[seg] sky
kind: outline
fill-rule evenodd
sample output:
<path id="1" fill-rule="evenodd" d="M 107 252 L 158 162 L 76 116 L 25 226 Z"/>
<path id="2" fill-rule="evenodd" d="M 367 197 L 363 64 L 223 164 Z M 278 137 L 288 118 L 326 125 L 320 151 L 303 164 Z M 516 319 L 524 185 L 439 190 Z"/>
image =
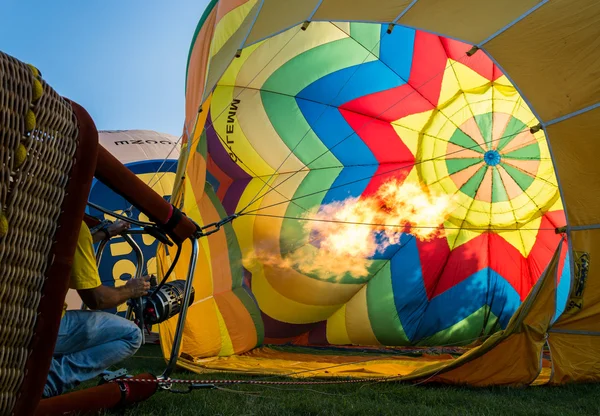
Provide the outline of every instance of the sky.
<path id="1" fill-rule="evenodd" d="M 33 64 L 42 72 L 43 77 L 58 93 L 79 103 L 90 113 L 98 130 L 147 129 L 180 137 L 184 120 L 185 84 L 186 64 L 192 37 L 209 0 L 0 0 L 0 50 L 22 61 Z"/>

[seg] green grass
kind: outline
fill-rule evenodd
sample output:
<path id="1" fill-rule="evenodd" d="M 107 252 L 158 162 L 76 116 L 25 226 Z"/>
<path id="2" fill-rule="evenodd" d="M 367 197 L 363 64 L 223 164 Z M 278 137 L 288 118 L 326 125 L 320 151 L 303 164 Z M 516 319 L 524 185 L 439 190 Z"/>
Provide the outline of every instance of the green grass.
<path id="1" fill-rule="evenodd" d="M 475 388 L 423 385 L 417 386 L 398 383 L 371 383 L 367 384 L 347 384 L 320 386 L 268 386 L 250 385 L 230 386 L 225 390 L 198 390 L 185 395 L 160 391 L 148 400 L 119 412 L 110 412 L 106 415 L 166 415 L 170 416 L 189 415 L 357 415 L 527 415 L 600 415 L 600 384 L 582 384 L 557 387 L 501 388 Z M 122 363 L 121 367 L 125 367 L 133 374 L 149 371 L 159 375 L 165 366 L 159 346 L 143 346 L 136 356 Z M 237 374 L 222 374 L 201 377 L 197 374 L 185 371 L 177 371 L 172 378 L 218 378 L 245 379 L 250 377 Z M 88 387 L 95 384 L 90 382 L 80 387 Z"/>

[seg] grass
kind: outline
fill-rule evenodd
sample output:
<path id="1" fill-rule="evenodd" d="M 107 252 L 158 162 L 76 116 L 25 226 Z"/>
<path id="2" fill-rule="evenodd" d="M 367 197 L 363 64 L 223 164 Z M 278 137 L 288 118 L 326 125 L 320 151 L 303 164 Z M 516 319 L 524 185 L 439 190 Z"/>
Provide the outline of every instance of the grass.
<path id="1" fill-rule="evenodd" d="M 177 394 L 160 391 L 148 400 L 119 412 L 110 412 L 105 415 L 167 415 L 171 416 L 188 415 L 351 415 L 514 415 L 600 415 L 600 384 L 582 384 L 557 387 L 532 387 L 519 389 L 499 387 L 489 388 L 475 388 L 423 385 L 417 386 L 398 383 L 372 383 L 318 386 L 270 386 L 248 385 L 230 386 L 223 390 L 197 390 L 187 394 Z M 140 349 L 137 355 L 121 364 L 134 374 L 149 371 L 159 375 L 165 366 L 159 346 L 147 345 Z M 177 371 L 172 378 L 200 378 L 197 374 L 185 371 Z M 235 374 L 220 374 L 201 378 L 220 378 L 243 379 L 250 378 Z M 80 387 L 89 387 L 96 383 L 89 382 Z"/>

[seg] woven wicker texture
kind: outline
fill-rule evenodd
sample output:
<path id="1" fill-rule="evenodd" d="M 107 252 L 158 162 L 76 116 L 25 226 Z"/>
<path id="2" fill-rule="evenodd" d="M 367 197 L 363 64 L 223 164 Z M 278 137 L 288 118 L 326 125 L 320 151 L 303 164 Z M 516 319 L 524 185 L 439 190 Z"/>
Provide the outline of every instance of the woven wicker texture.
<path id="1" fill-rule="evenodd" d="M 40 301 L 54 236 L 78 141 L 77 122 L 70 105 L 45 83 L 36 69 L 0 52 L 0 278 L 0 414 L 9 413 L 17 398 L 17 393 L 24 376 L 24 369 L 29 352 L 28 346 L 33 335 L 39 301 Z"/>

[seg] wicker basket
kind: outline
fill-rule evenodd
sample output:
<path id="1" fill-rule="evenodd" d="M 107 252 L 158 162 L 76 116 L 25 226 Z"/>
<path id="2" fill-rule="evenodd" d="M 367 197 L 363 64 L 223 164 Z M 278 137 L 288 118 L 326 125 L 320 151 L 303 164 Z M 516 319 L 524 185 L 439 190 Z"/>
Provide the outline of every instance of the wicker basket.
<path id="1" fill-rule="evenodd" d="M 58 95 L 42 78 L 37 69 L 0 52 L 0 340 L 0 414 L 27 414 L 33 411 L 41 395 L 56 337 L 64 295 L 60 298 L 61 291 L 66 292 L 78 225 L 81 220 L 95 165 L 97 134 L 94 140 L 95 127 L 83 109 Z M 82 130 L 86 130 L 88 138 L 82 135 Z M 92 166 L 81 166 L 84 161 Z M 43 299 L 51 294 L 53 299 Z"/>

